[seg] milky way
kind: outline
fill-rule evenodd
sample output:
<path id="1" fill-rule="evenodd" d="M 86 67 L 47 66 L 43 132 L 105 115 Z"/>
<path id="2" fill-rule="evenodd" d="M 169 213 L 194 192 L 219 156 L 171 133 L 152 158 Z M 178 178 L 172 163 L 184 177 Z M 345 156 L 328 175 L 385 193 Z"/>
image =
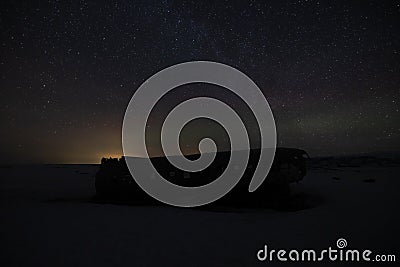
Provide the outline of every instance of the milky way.
<path id="1" fill-rule="evenodd" d="M 121 155 L 121 129 L 124 111 L 136 88 L 150 76 L 166 67 L 186 61 L 207 60 L 228 64 L 244 72 L 256 82 L 270 103 L 276 120 L 279 145 L 306 149 L 312 155 L 326 155 L 400 150 L 399 90 L 400 82 L 400 2 L 381 1 L 352 3 L 352 1 L 301 1 L 281 3 L 269 3 L 265 1 L 194 1 L 190 2 L 170 1 L 108 1 L 102 4 L 92 1 L 52 1 L 39 3 L 6 1 L 1 4 L 0 114 L 2 123 L 0 144 L 2 161 L 23 162 L 97 162 L 101 156 Z"/>

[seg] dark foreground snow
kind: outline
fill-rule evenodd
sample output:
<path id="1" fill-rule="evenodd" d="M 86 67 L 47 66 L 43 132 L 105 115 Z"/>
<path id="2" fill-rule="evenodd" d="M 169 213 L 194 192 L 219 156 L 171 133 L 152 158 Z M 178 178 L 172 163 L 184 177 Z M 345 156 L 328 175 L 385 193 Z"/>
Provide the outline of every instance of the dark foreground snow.
<path id="1" fill-rule="evenodd" d="M 361 167 L 347 166 L 335 168 L 313 168 L 302 183 L 293 185 L 293 206 L 283 211 L 264 208 L 215 207 L 196 209 L 175 208 L 163 205 L 150 205 L 146 206 L 103 204 L 93 202 L 94 188 L 94 175 L 99 167 L 91 165 L 3 166 L 0 171 L 0 266 L 183 266 L 278 266 L 299 265 L 277 262 L 258 262 L 256 252 L 266 244 L 272 249 L 319 248 L 336 247 L 337 238 L 346 238 L 349 248 L 368 249 L 381 254 L 396 254 L 399 262 L 399 218 L 398 213 L 400 182 L 398 165 L 381 166 L 374 164 L 368 164 Z M 339 263 L 331 263 L 334 267 Z"/>

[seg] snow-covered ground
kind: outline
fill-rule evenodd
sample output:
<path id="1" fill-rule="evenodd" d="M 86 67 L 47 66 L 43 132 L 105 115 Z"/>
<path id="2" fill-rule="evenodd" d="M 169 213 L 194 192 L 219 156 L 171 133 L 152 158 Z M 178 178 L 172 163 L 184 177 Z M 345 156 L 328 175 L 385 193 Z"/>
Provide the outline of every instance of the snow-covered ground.
<path id="1" fill-rule="evenodd" d="M 263 208 L 213 208 L 191 209 L 177 208 L 161 205 L 146 206 L 103 204 L 93 202 L 94 188 L 94 176 L 99 166 L 86 165 L 4 166 L 0 168 L 0 266 L 161 266 L 268 266 L 293 265 L 277 262 L 259 262 L 256 257 L 257 251 L 267 244 L 270 249 L 318 248 L 336 247 L 337 238 L 346 238 L 349 248 L 370 249 L 375 253 L 396 255 L 399 262 L 399 213 L 400 166 L 395 164 L 369 164 L 359 167 L 346 167 L 329 168 L 317 166 L 311 169 L 303 182 L 293 185 L 293 202 L 298 203 L 289 212 Z M 329 263 L 335 267 L 339 263 Z"/>

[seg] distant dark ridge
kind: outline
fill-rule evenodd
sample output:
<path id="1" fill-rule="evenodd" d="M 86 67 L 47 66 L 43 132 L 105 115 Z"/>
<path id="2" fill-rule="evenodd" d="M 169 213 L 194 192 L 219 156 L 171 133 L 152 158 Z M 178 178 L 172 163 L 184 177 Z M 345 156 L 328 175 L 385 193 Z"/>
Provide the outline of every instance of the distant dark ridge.
<path id="1" fill-rule="evenodd" d="M 193 158 L 197 158 L 202 154 L 196 153 L 192 153 L 190 154 L 184 154 L 184 156 L 189 158 L 189 159 Z M 182 155 L 175 155 L 167 156 L 163 155 L 165 156 L 153 156 L 149 158 L 153 159 L 169 157 L 179 157 Z M 280 147 L 276 149 L 281 151 L 281 152 L 285 151 L 285 152 L 293 149 L 297 149 L 299 148 L 284 148 Z M 253 148 L 255 149 L 250 149 L 250 154 L 255 153 L 260 153 L 260 149 L 258 148 Z M 232 153 L 232 151 L 228 151 L 222 150 L 224 151 L 219 151 L 215 153 L 220 153 L 224 154 L 228 153 Z M 142 159 L 147 157 L 142 157 L 132 156 L 129 158 L 138 158 L 138 159 L 142 158 Z M 233 152 L 244 152 L 248 150 L 238 150 Z M 308 155 L 303 149 L 299 149 L 301 150 L 302 150 Z M 204 154 L 208 154 L 212 152 L 208 152 Z M 268 148 L 263 149 L 266 150 L 270 148 Z"/>
<path id="2" fill-rule="evenodd" d="M 315 159 L 324 158 L 347 158 L 362 157 L 366 157 L 385 158 L 400 159 L 400 151 L 374 151 L 372 152 L 362 152 L 356 153 L 342 154 L 322 155 L 324 156 L 319 155 L 313 156 L 311 157 Z"/>
<path id="3" fill-rule="evenodd" d="M 400 152 L 364 152 L 366 153 L 352 154 L 339 155 L 323 156 L 318 156 L 312 157 L 313 160 L 334 159 L 338 160 L 339 159 L 346 159 L 365 158 L 386 159 L 396 160 L 400 160 Z"/>

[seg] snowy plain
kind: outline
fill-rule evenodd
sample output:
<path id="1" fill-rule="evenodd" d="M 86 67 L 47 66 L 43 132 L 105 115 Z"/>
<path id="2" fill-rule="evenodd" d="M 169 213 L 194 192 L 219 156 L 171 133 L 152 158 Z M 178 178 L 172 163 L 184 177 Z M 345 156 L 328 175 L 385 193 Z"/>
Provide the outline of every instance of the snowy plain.
<path id="1" fill-rule="evenodd" d="M 292 185 L 293 208 L 285 210 L 244 207 L 240 208 L 226 207 L 192 209 L 171 207 L 164 205 L 121 205 L 94 202 L 94 177 L 99 165 L 36 165 L 4 166 L 0 167 L 0 266 L 206 266 L 299 266 L 303 263 L 259 262 L 255 253 L 265 245 L 273 249 L 322 249 L 330 246 L 335 247 L 337 238 L 346 238 L 349 248 L 369 249 L 376 253 L 396 255 L 399 261 L 399 215 L 400 165 L 392 163 L 369 163 L 354 166 L 326 163 L 312 165 L 303 181 Z M 337 266 L 345 263 L 324 261 L 323 265 Z M 376 263 L 371 266 L 385 266 L 391 263 Z M 344 265 L 367 265 L 361 262 L 357 264 L 353 262 Z"/>

